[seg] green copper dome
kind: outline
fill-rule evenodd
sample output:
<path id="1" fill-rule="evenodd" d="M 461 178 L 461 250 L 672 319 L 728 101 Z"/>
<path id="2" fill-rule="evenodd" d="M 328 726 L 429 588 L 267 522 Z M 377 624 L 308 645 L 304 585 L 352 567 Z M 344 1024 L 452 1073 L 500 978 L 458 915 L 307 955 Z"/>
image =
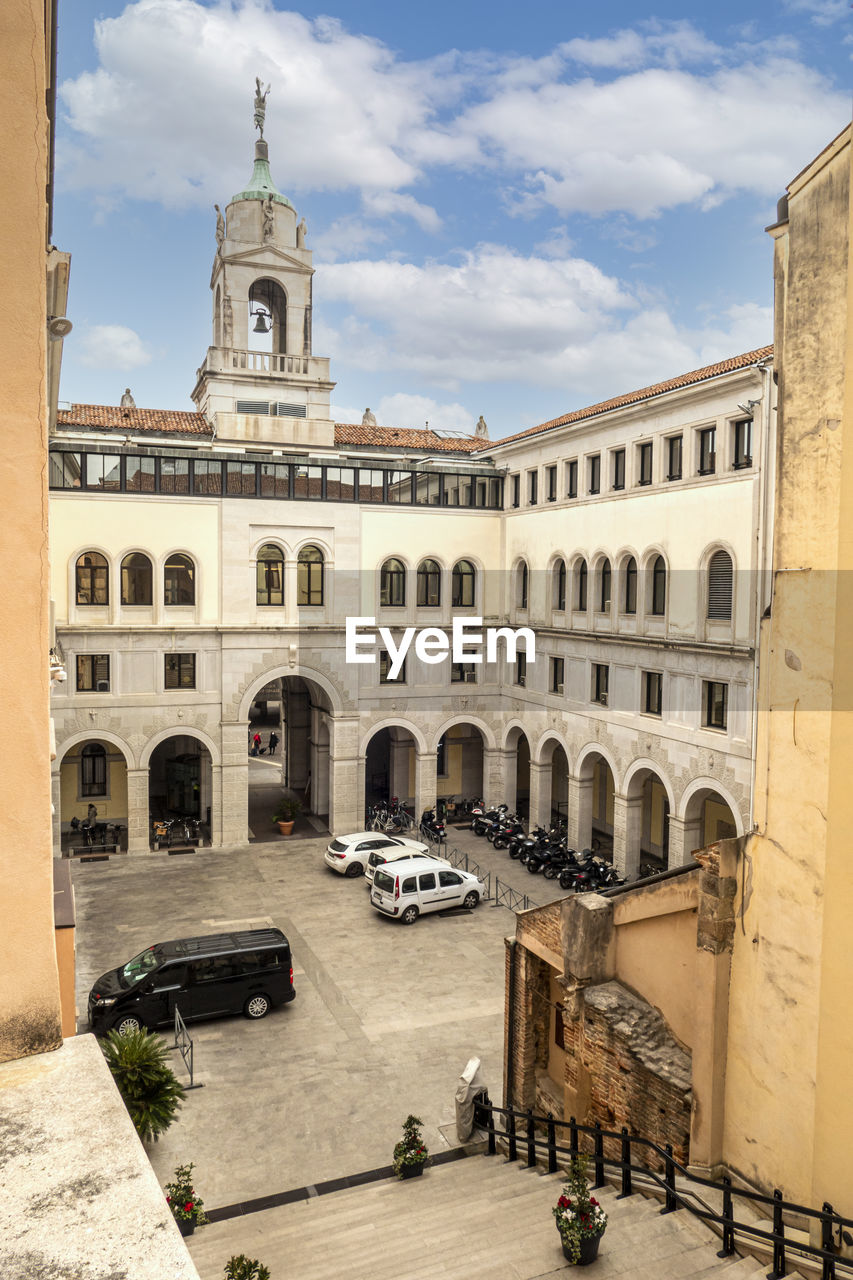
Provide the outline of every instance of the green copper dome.
<path id="1" fill-rule="evenodd" d="M 258 140 L 255 145 L 255 155 L 253 171 L 248 187 L 232 197 L 232 202 L 255 199 L 262 200 L 271 197 L 274 203 L 278 203 L 293 209 L 291 202 L 276 187 L 270 172 L 267 147 L 266 141 Z"/>

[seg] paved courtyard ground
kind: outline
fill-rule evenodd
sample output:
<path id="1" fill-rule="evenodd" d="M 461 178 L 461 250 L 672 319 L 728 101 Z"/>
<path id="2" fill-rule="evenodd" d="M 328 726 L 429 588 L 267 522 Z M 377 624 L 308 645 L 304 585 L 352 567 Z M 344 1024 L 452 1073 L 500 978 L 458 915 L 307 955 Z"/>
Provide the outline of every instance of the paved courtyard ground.
<path id="1" fill-rule="evenodd" d="M 77 906 L 77 997 L 85 1031 L 85 1001 L 93 980 L 151 943 L 175 937 L 271 923 L 283 929 L 292 943 L 297 997 L 256 1024 L 239 1017 L 194 1025 L 196 1077 L 205 1087 L 189 1093 L 178 1120 L 149 1153 L 162 1182 L 179 1163 L 196 1162 L 196 1187 L 210 1208 L 388 1164 L 403 1119 L 411 1111 L 423 1117 L 428 1145 L 437 1152 L 448 1146 L 439 1127 L 453 1124 L 455 1083 L 469 1056 L 479 1056 L 494 1096 L 500 1095 L 504 985 L 504 936 L 514 932 L 515 918 L 508 910 L 483 904 L 475 912 L 424 917 L 409 929 L 378 915 L 369 905 L 364 880 L 350 881 L 327 870 L 321 857 L 327 840 L 302 839 L 232 852 L 205 850 L 182 856 L 159 854 L 73 866 Z M 544 889 L 503 854 L 490 854 L 497 862 Z M 175 1053 L 175 1069 L 183 1079 L 183 1066 Z M 482 855 L 487 842 L 474 841 Z"/>

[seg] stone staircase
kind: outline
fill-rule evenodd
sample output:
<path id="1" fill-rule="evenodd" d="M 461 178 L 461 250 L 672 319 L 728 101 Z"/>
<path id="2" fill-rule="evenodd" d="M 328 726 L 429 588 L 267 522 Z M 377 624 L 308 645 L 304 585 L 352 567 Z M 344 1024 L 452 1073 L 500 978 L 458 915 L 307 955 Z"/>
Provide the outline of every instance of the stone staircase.
<path id="1" fill-rule="evenodd" d="M 505 1162 L 501 1157 L 473 1156 L 428 1169 L 423 1177 L 405 1182 L 388 1179 L 208 1225 L 187 1241 L 202 1280 L 222 1280 L 225 1262 L 233 1254 L 245 1253 L 269 1266 L 272 1280 L 466 1280 L 541 1280 L 566 1275 L 569 1269 L 563 1257 L 551 1209 L 560 1193 L 561 1175 L 549 1176 Z M 620 1201 L 614 1188 L 606 1187 L 597 1193 L 610 1218 L 597 1261 L 589 1280 L 629 1277 L 633 1280 L 737 1280 L 765 1275 L 768 1267 L 751 1257 L 718 1258 L 719 1239 L 698 1219 L 684 1210 L 661 1216 L 659 1202 L 638 1194 Z"/>

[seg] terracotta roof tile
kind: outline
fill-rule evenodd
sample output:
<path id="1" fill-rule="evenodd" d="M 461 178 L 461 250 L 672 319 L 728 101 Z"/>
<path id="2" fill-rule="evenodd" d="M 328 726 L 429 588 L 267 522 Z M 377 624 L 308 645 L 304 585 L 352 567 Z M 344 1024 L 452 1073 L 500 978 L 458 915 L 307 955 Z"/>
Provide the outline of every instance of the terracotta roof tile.
<path id="1" fill-rule="evenodd" d="M 125 408 L 110 406 L 83 404 L 72 404 L 70 409 L 57 411 L 57 426 L 85 427 L 97 430 L 120 430 L 126 432 L 211 436 L 211 428 L 202 414 L 195 412 L 153 409 Z"/>
<path id="2" fill-rule="evenodd" d="M 335 428 L 335 445 L 357 445 L 388 448 L 426 449 L 432 452 L 471 452 L 480 448 L 483 442 L 480 437 L 443 437 L 428 429 L 394 428 L 356 424 L 336 423 Z"/>
<path id="3" fill-rule="evenodd" d="M 678 376 L 656 384 L 566 414 L 539 425 L 481 446 L 490 449 L 560 427 L 588 419 L 609 411 L 637 403 L 661 394 L 699 383 L 708 379 L 748 367 L 760 361 L 772 358 L 773 346 L 769 345 Z"/>

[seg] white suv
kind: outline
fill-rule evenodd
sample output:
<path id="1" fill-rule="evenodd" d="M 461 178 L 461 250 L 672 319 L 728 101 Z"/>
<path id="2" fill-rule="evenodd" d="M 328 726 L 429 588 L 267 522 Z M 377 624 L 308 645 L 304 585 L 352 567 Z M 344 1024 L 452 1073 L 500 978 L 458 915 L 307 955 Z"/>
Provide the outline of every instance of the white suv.
<path id="1" fill-rule="evenodd" d="M 373 851 L 381 852 L 399 848 L 405 848 L 414 853 L 424 855 L 428 854 L 428 846 L 423 842 L 402 837 L 372 832 L 363 832 L 335 837 L 330 843 L 325 854 L 325 861 L 328 866 L 340 874 L 352 878 L 359 876 L 365 872 L 369 855 Z"/>

